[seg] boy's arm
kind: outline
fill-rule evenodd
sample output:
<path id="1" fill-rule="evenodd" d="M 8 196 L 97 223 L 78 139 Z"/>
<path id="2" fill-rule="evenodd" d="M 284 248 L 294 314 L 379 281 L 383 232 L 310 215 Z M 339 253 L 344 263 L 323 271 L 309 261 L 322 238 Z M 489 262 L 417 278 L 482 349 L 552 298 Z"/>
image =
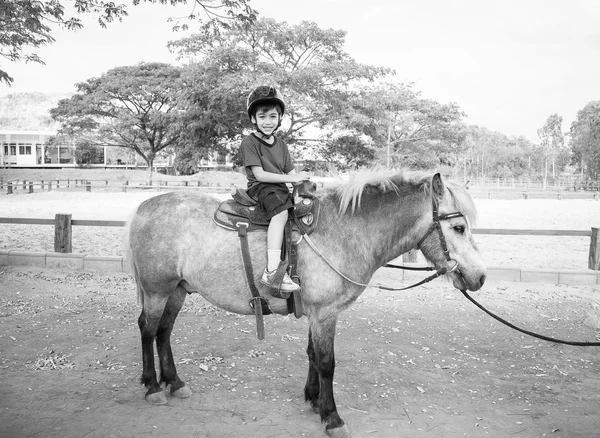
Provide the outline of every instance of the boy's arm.
<path id="1" fill-rule="evenodd" d="M 261 182 L 272 183 L 294 183 L 299 182 L 310 179 L 310 175 L 305 170 L 297 174 L 294 169 L 287 174 L 279 174 L 267 172 L 260 166 L 251 166 L 252 171 L 257 180 Z"/>

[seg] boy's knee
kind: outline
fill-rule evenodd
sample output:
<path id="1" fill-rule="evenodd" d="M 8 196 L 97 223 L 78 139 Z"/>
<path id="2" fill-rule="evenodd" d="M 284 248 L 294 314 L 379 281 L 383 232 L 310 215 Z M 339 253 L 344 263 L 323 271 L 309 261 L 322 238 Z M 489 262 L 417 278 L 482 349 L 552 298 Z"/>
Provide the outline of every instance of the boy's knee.
<path id="1" fill-rule="evenodd" d="M 288 216 L 288 210 L 286 209 L 275 215 L 271 220 L 275 219 L 280 221 L 287 220 Z"/>

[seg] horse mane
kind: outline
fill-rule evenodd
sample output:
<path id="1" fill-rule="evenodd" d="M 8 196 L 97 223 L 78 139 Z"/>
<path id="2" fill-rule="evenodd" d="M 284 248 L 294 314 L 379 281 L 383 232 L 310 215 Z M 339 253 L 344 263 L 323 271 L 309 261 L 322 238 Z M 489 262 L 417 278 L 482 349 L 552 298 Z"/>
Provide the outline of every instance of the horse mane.
<path id="1" fill-rule="evenodd" d="M 404 170 L 398 171 L 367 169 L 356 174 L 347 182 L 340 185 L 334 189 L 339 201 L 339 211 L 343 214 L 350 209 L 351 214 L 360 209 L 362 197 L 367 188 L 372 188 L 382 193 L 393 191 L 398 194 L 405 191 L 408 186 L 423 190 L 424 194 L 429 194 L 431 190 L 431 182 L 434 172 Z M 474 202 L 465 187 L 454 181 L 445 179 L 444 183 L 450 194 L 456 209 L 464 214 L 471 224 L 475 223 L 477 214 Z"/>

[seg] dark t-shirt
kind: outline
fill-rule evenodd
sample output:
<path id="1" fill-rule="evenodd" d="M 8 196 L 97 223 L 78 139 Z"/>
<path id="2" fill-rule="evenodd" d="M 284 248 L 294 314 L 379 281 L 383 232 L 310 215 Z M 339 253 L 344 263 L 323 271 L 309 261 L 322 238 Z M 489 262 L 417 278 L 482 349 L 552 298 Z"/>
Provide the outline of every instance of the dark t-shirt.
<path id="1" fill-rule="evenodd" d="M 261 166 L 264 171 L 277 174 L 286 174 L 293 170 L 294 166 L 287 146 L 282 140 L 276 137 L 274 143 L 270 145 L 255 135 L 251 134 L 243 138 L 240 148 L 248 182 L 248 190 L 259 183 L 251 169 L 252 166 Z"/>

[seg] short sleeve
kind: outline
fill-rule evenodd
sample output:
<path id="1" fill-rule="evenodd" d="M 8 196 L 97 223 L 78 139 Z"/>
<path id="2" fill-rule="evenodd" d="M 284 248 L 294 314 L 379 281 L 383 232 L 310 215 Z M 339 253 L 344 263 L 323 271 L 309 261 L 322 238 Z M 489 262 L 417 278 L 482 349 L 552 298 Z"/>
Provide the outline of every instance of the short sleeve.
<path id="1" fill-rule="evenodd" d="M 295 167 L 287 146 L 284 142 L 285 154 L 284 171 L 286 174 L 288 173 L 295 169 Z"/>
<path id="2" fill-rule="evenodd" d="M 261 166 L 262 168 L 262 163 L 257 146 L 257 142 L 252 141 L 252 136 L 247 136 L 242 140 L 241 147 L 243 162 L 244 167 Z"/>

